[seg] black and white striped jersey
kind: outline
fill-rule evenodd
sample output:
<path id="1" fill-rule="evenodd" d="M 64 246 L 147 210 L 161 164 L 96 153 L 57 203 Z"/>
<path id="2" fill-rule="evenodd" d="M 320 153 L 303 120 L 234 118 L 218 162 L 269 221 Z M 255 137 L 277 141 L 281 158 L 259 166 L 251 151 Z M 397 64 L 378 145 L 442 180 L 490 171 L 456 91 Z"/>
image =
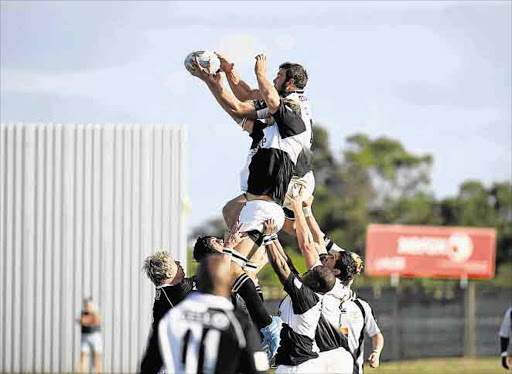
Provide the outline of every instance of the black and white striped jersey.
<path id="1" fill-rule="evenodd" d="M 347 336 L 349 348 L 357 363 L 358 370 L 353 373 L 363 374 L 364 352 L 364 333 L 371 337 L 381 332 L 376 322 L 373 311 L 369 304 L 364 300 L 355 296 L 339 305 L 339 321 L 338 325 L 341 332 Z"/>
<path id="2" fill-rule="evenodd" d="M 303 90 L 294 91 L 285 93 L 282 97 L 288 100 L 292 100 L 299 105 L 300 116 L 306 127 L 306 130 L 304 134 L 305 139 L 304 146 L 295 163 L 294 176 L 302 177 L 310 171 L 311 171 L 311 159 L 312 155 L 311 148 L 313 140 L 312 123 L 313 125 L 310 103 Z M 257 117 L 267 124 L 271 124 L 275 121 L 270 114 L 267 106 L 264 100 L 255 100 L 254 104 L 257 111 Z M 309 142 L 305 141 L 309 139 Z"/>
<path id="3" fill-rule="evenodd" d="M 170 373 L 216 373 L 221 374 L 240 373 L 259 373 L 268 371 L 268 360 L 265 352 L 261 351 L 259 334 L 253 325 L 243 313 L 236 311 L 228 298 L 208 294 L 194 293 L 166 314 L 159 324 L 159 343 L 166 370 Z"/>
<path id="4" fill-rule="evenodd" d="M 339 279 L 336 279 L 336 283 L 332 290 L 324 295 L 319 326 L 316 333 L 315 339 L 320 350 L 322 352 L 328 351 L 339 348 L 344 348 L 350 352 L 350 349 L 348 343 L 348 337 L 340 331 L 339 326 L 340 304 L 354 296 L 354 294 L 349 287 L 343 285 Z"/>
<path id="5" fill-rule="evenodd" d="M 139 374 L 157 374 L 161 369 L 163 363 L 158 345 L 158 325 L 160 321 L 167 312 L 185 299 L 188 295 L 196 290 L 196 277 L 194 276 L 189 278 L 185 278 L 179 283 L 175 285 L 164 284 L 156 288 L 155 297 L 153 307 L 153 316 L 152 327 L 144 355 L 141 360 Z"/>
<path id="6" fill-rule="evenodd" d="M 175 285 L 166 284 L 156 287 L 155 298 L 153 306 L 153 328 L 156 330 L 161 319 L 168 311 L 182 301 L 192 292 L 196 290 L 196 276 L 191 276 L 193 277 L 183 279 L 183 281 Z"/>
<path id="7" fill-rule="evenodd" d="M 292 100 L 299 105 L 298 111 L 306 127 L 305 137 L 308 137 L 309 141 L 304 143 L 305 147 L 298 157 L 294 175 L 301 177 L 311 170 L 311 148 L 313 141 L 312 127 L 313 123 L 309 99 L 305 95 L 303 90 L 298 90 L 296 91 L 288 92 L 281 96 L 283 99 Z M 262 120 L 265 124 L 270 124 L 274 123 L 274 120 L 269 112 L 266 102 L 263 100 L 255 100 L 253 101 L 257 114 L 257 118 Z"/>
<path id="8" fill-rule="evenodd" d="M 247 157 L 245 167 L 241 170 L 241 190 L 257 195 L 270 195 L 277 204 L 283 204 L 288 185 L 295 170 L 299 156 L 303 153 L 302 159 L 307 158 L 302 150 L 311 148 L 311 123 L 308 100 L 304 98 L 301 103 L 302 91 L 297 91 L 281 99 L 277 112 L 273 114 L 271 121 L 258 120 L 254 122 L 253 129 L 250 135 L 253 140 Z M 255 108 L 260 116 L 268 116 L 268 110 L 264 101 L 254 101 Z"/>
<path id="9" fill-rule="evenodd" d="M 316 293 L 302 283 L 299 277 L 292 272 L 285 283 L 284 288 L 288 295 L 282 301 L 278 310 L 278 314 L 283 321 L 283 327 L 281 331 L 281 342 L 276 357 L 276 365 L 283 365 L 296 366 L 311 359 L 317 358 L 319 350 L 315 342 L 315 333 L 320 318 L 322 295 Z"/>
<path id="10" fill-rule="evenodd" d="M 305 176 L 308 172 L 312 170 L 312 151 L 311 149 L 313 141 L 313 133 L 312 129 L 313 121 L 309 99 L 304 95 L 304 91 L 300 90 L 285 94 L 286 98 L 298 102 L 300 106 L 301 117 L 306 125 L 306 129 L 304 146 L 297 159 L 293 175 L 301 178 Z"/>

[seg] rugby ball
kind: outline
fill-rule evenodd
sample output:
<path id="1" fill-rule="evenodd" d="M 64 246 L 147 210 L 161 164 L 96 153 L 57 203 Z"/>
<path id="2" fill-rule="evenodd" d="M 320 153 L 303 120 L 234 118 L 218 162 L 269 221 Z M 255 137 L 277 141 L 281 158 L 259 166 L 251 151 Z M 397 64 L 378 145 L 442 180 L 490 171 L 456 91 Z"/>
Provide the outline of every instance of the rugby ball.
<path id="1" fill-rule="evenodd" d="M 197 68 L 196 67 L 196 58 L 200 65 L 207 70 L 209 74 L 216 74 L 220 68 L 220 61 L 218 57 L 214 53 L 207 51 L 195 51 L 187 55 L 184 61 L 185 68 L 190 72 L 195 72 Z"/>

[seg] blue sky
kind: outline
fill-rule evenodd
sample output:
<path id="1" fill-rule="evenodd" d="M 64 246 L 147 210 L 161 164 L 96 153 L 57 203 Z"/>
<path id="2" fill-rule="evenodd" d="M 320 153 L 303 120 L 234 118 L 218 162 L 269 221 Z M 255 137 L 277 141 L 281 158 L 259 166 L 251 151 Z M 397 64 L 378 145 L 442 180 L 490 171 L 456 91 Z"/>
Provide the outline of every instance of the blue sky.
<path id="1" fill-rule="evenodd" d="M 188 131 L 188 184 L 191 207 L 189 221 L 191 227 L 219 214 L 224 203 L 238 194 L 238 173 L 243 164 L 250 141 L 217 105 L 204 85 L 183 68 L 183 58 L 193 50 L 219 50 L 232 57 L 241 76 L 255 87 L 254 56 L 261 51 L 268 54 L 269 78 L 274 77 L 280 62 L 291 61 L 302 63 L 308 70 L 310 77 L 307 92 L 311 102 L 314 119 L 328 129 L 332 149 L 339 155 L 346 137 L 359 131 L 374 137 L 385 135 L 400 140 L 413 153 L 431 153 L 434 157 L 432 188 L 437 198 L 456 194 L 460 182 L 471 177 L 487 184 L 512 179 L 511 72 L 511 2 L 507 1 L 429 1 L 257 2 L 71 1 L 4 1 L 0 2 L 1 122 L 171 123 L 187 125 Z"/>

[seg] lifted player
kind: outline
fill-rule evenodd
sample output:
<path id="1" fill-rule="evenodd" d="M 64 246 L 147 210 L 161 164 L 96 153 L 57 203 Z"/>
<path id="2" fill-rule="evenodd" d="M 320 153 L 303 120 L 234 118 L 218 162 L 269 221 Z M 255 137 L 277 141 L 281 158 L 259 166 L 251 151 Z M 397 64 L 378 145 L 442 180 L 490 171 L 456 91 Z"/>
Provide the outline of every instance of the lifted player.
<path id="1" fill-rule="evenodd" d="M 248 234 L 248 238 L 242 241 L 233 252 L 233 258 L 238 259 L 230 269 L 236 278 L 235 285 L 247 281 L 247 276 L 244 271 L 245 266 L 256 266 L 249 261 L 262 256 L 263 249 L 257 253 L 262 241 L 263 221 L 273 218 L 279 230 L 284 225 L 284 216 L 282 205 L 298 159 L 303 149 L 309 147 L 311 136 L 311 125 L 304 122 L 300 100 L 285 99 L 280 97 L 277 88 L 292 91 L 292 88 L 303 88 L 307 80 L 307 74 L 303 82 L 297 82 L 297 86 L 294 78 L 287 79 L 287 69 L 281 68 L 272 84 L 266 77 L 266 56 L 261 54 L 256 56 L 255 71 L 262 98 L 273 121 L 269 124 L 256 119 L 258 110 L 253 103 L 242 103 L 227 91 L 222 84 L 221 74 L 211 75 L 198 64 L 191 73 L 205 82 L 216 99 L 225 111 L 232 116 L 243 129 L 249 133 L 253 140 L 246 166 L 241 176 L 242 191 L 246 191 L 244 201 L 238 203 L 243 206 L 239 214 L 239 220 L 241 224 L 241 231 Z M 261 312 L 254 321 L 260 328 L 273 354 L 279 343 L 279 337 L 274 334 L 275 326 L 280 324 L 279 319 L 270 317 L 268 313 Z M 255 287 L 251 287 L 250 295 L 244 297 L 246 304 L 251 299 L 259 299 Z M 228 226 L 235 220 L 226 219 Z"/>

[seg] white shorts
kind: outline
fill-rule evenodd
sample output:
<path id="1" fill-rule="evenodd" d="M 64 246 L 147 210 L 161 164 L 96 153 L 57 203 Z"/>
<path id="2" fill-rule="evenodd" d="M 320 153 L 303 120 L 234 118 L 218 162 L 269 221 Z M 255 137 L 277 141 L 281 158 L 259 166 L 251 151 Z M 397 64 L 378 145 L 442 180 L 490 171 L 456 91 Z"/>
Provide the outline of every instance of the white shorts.
<path id="1" fill-rule="evenodd" d="M 101 332 L 95 332 L 91 333 L 81 333 L 81 353 L 88 353 L 92 350 L 93 354 L 101 354 L 103 346 Z"/>
<path id="2" fill-rule="evenodd" d="M 353 357 L 346 349 L 342 348 L 338 348 L 333 350 L 324 352 L 320 352 L 319 354 L 324 366 L 323 373 L 342 374 L 352 374 L 353 372 L 354 362 Z"/>
<path id="3" fill-rule="evenodd" d="M 302 192 L 303 200 L 308 200 L 313 194 L 315 187 L 315 178 L 313 173 L 314 172 L 310 171 L 301 178 L 297 177 L 298 176 L 293 176 L 289 184 L 288 188 L 287 193 L 293 196 L 294 194 Z M 289 205 L 285 199 L 285 202 L 283 208 L 289 209 Z"/>
<path id="4" fill-rule="evenodd" d="M 315 359 L 311 359 L 303 363 L 296 366 L 280 365 L 275 369 L 275 374 L 313 374 L 324 373 L 324 366 L 321 356 Z"/>
<path id="5" fill-rule="evenodd" d="M 284 223 L 284 213 L 282 207 L 273 201 L 257 200 L 254 200 L 246 202 L 240 213 L 239 220 L 241 224 L 241 232 L 248 232 L 254 230 L 261 232 L 263 232 L 263 222 L 269 219 L 273 219 L 275 223 L 277 230 L 280 231 Z"/>

